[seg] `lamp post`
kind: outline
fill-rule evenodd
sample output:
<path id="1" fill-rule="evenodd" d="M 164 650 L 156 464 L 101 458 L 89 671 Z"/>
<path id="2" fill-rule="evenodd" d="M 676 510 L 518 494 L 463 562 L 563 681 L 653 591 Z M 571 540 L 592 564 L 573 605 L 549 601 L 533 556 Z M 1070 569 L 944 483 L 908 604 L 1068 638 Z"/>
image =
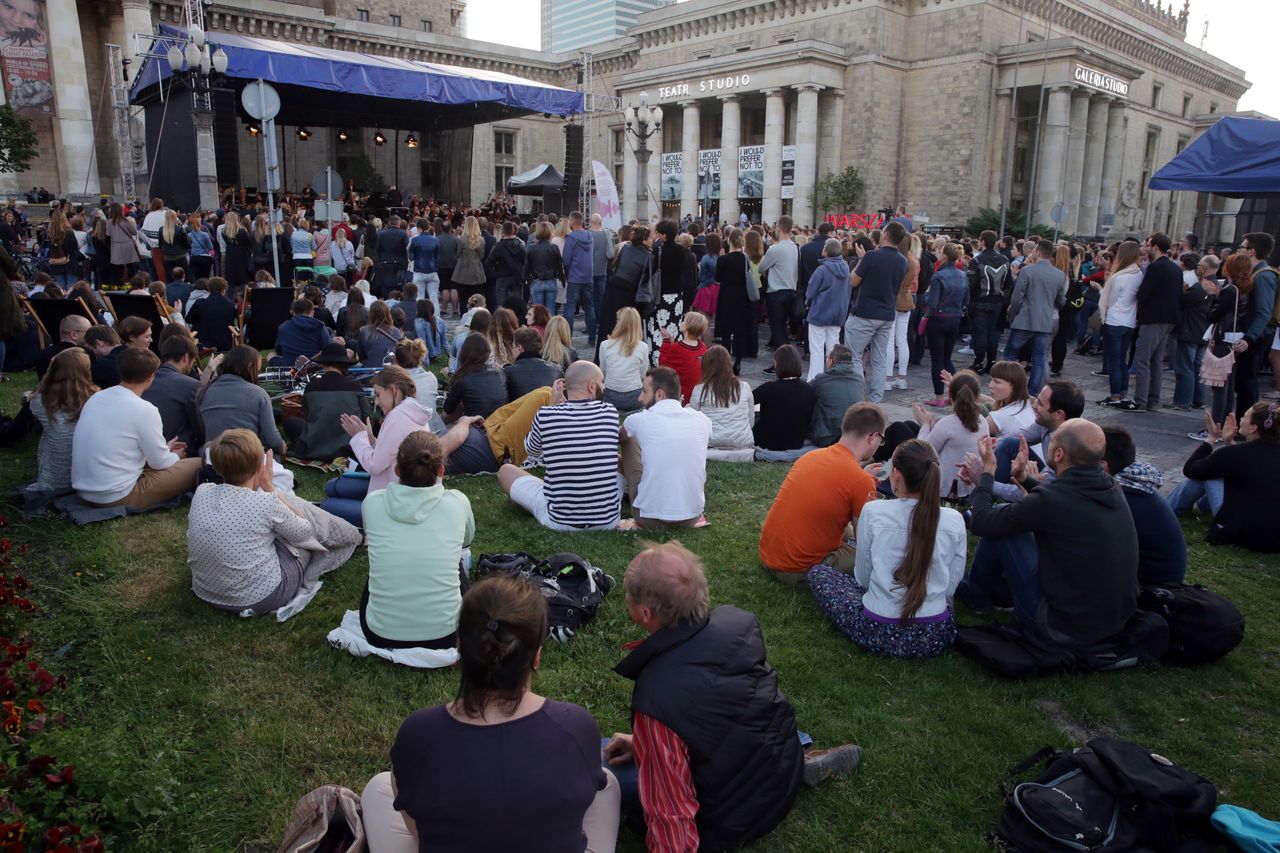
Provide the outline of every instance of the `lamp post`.
<path id="1" fill-rule="evenodd" d="M 214 80 L 226 72 L 230 58 L 222 48 L 211 45 L 201 27 L 193 24 L 187 28 L 185 43 L 172 43 L 166 53 L 166 58 L 173 75 L 185 81 L 191 94 L 193 123 L 195 130 L 196 169 L 199 191 L 199 207 L 207 211 L 217 210 L 219 202 L 213 131 L 213 112 L 211 98 Z"/>
<path id="2" fill-rule="evenodd" d="M 638 175 L 636 195 L 636 220 L 642 219 L 641 210 L 643 209 L 647 218 L 648 185 L 647 176 L 647 167 L 652 153 L 647 144 L 649 139 L 660 131 L 663 115 L 661 107 L 649 108 L 647 92 L 641 92 L 639 96 L 639 107 L 628 106 L 624 111 L 625 129 L 636 141 L 635 153 Z"/>

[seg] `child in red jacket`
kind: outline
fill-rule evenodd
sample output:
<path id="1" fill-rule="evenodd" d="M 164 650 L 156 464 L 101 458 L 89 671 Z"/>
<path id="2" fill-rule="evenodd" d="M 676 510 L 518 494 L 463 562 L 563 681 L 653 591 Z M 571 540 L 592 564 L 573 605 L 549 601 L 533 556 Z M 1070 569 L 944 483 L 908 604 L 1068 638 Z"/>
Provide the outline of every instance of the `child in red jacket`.
<path id="1" fill-rule="evenodd" d="M 708 347 L 702 339 L 708 329 L 708 318 L 700 312 L 690 311 L 684 315 L 680 323 L 681 339 L 675 341 L 668 332 L 664 332 L 664 341 L 659 354 L 659 366 L 671 367 L 679 375 L 681 390 L 682 404 L 687 406 L 693 389 L 701 380 L 701 360 Z"/>

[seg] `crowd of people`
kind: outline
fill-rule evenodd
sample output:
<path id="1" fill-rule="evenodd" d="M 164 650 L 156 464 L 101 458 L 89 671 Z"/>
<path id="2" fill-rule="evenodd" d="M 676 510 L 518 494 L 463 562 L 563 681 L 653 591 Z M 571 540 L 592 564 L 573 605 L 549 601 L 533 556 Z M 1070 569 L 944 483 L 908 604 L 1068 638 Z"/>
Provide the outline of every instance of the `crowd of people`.
<path id="1" fill-rule="evenodd" d="M 280 611 L 367 543 L 370 570 L 358 610 L 365 639 L 377 649 L 459 649 L 458 699 L 405 719 L 391 750 L 391 768 L 363 791 L 371 851 L 499 848 L 612 850 L 622 811 L 643 815 L 650 850 L 730 849 L 768 833 L 789 812 L 799 786 L 855 769 L 859 747 L 811 750 L 769 664 L 756 617 L 732 606 L 711 607 L 702 561 L 676 542 L 644 547 L 625 572 L 627 614 L 647 635 L 616 668 L 633 681 L 633 731 L 604 741 L 589 711 L 532 692 L 548 618 L 542 595 L 515 577 L 468 582 L 467 550 L 481 520 L 448 477 L 491 473 L 510 500 L 551 532 L 700 528 L 717 507 L 707 488 L 707 461 L 792 463 L 758 532 L 759 561 L 771 578 L 808 589 L 830 624 L 868 653 L 903 658 L 935 657 L 956 641 L 955 600 L 976 612 L 1011 608 L 1023 633 L 1045 646 L 1075 649 L 1120 639 L 1136 614 L 1139 588 L 1182 582 L 1188 563 L 1179 514 L 1204 513 L 1210 542 L 1280 553 L 1268 499 L 1280 470 L 1280 400 L 1258 388 L 1262 366 L 1280 350 L 1272 237 L 1254 232 L 1224 258 L 1157 234 L 1101 246 L 981 234 L 976 241 L 930 238 L 899 218 L 870 233 L 798 228 L 784 215 L 771 229 L 663 221 L 606 231 L 597 217 L 414 219 L 312 226 L 301 211 L 263 228 L 289 244 L 290 274 L 255 274 L 258 226 L 228 209 L 211 236 L 201 216 L 182 218 L 155 199 L 140 232 L 158 222 L 156 251 L 69 284 L 95 317 L 72 313 L 31 360 L 40 382 L 3 437 L 39 430 L 37 492 L 136 512 L 175 504 L 189 492 L 188 557 L 194 595 L 216 608 L 252 616 Z M 1060 376 L 1069 350 L 1084 358 L 1101 347 L 1110 394 L 1094 405 L 1140 414 L 1162 406 L 1166 358 L 1175 375 L 1171 407 L 1205 409 L 1205 428 L 1171 493 L 1123 425 L 1094 423 L 1081 388 Z M 291 313 L 276 332 L 273 363 L 299 369 L 301 399 L 274 399 L 262 386 L 263 354 L 236 341 L 235 319 L 245 287 L 294 287 Z M 94 287 L 128 282 L 171 306 L 158 331 L 137 317 L 111 318 Z M 0 330 L 12 342 L 32 333 L 16 298 L 59 298 L 60 283 L 48 277 L 3 287 Z M 296 496 L 284 459 L 352 462 L 315 505 Z M 931 396 L 894 421 L 882 405 L 928 350 Z M 484 773 L 458 775 L 457 766 L 486 767 L 526 792 L 496 819 L 475 820 L 488 788 Z M 772 362 L 756 388 L 742 378 L 744 360 L 758 358 L 763 324 Z M 132 220 L 114 208 L 95 224 L 132 232 Z M 974 361 L 962 370 L 952 361 L 966 332 Z M 584 314 L 586 348 L 573 347 L 577 313 Z M 332 263 L 353 242 L 355 262 Z"/>

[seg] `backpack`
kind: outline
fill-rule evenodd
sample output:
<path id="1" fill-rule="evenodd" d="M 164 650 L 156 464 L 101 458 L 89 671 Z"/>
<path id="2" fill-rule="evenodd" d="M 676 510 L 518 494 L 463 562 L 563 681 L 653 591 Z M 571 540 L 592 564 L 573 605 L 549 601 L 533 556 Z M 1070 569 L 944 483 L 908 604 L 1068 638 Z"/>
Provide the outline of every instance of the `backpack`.
<path id="1" fill-rule="evenodd" d="M 1159 615 L 1138 610 L 1120 634 L 1100 643 L 1081 647 L 1048 646 L 1029 636 L 1014 625 L 986 625 L 961 628 L 957 634 L 956 649 L 998 675 L 1013 679 L 1024 679 L 1060 672 L 1087 672 L 1120 670 L 1161 661 L 1169 646 L 1169 626 Z"/>
<path id="2" fill-rule="evenodd" d="M 549 615 L 549 636 L 560 642 L 567 642 L 584 625 L 594 620 L 605 597 L 615 586 L 615 580 L 578 555 L 566 552 L 553 555 L 538 565 L 531 579 L 547 599 Z"/>
<path id="3" fill-rule="evenodd" d="M 1270 272 L 1277 285 L 1273 292 L 1275 296 L 1272 315 L 1270 321 L 1270 325 L 1280 325 L 1280 268 L 1269 265 L 1264 272 Z"/>
<path id="4" fill-rule="evenodd" d="M 1006 795 L 1005 806 L 989 839 L 996 848 L 1024 853 L 1159 851 L 1194 853 L 1216 850 L 1217 841 L 1208 820 L 1216 805 L 1216 788 L 1210 781 L 1134 743 L 1098 737 L 1079 750 L 1042 749 L 1011 770 L 1012 779 L 1045 762 L 1048 766 L 1035 780 L 1001 788 Z"/>
<path id="5" fill-rule="evenodd" d="M 1164 657 L 1166 664 L 1190 666 L 1216 661 L 1230 652 L 1243 640 L 1245 629 L 1244 617 L 1232 602 L 1198 585 L 1170 584 L 1165 586 L 1142 588 L 1137 605 L 1143 610 L 1159 614 L 1168 623 L 1170 635 L 1169 647 Z"/>
<path id="6" fill-rule="evenodd" d="M 537 564 L 537 560 L 526 552 L 510 552 L 509 553 L 481 554 L 476 563 L 476 570 L 477 576 L 482 577 L 492 574 L 520 574 L 527 577 L 534 569 Z"/>

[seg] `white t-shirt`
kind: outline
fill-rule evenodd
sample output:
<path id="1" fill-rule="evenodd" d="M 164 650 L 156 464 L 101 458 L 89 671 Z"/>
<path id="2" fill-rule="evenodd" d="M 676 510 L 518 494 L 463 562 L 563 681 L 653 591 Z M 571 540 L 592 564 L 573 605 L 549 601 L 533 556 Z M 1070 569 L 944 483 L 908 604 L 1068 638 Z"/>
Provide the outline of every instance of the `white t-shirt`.
<path id="1" fill-rule="evenodd" d="M 163 434 L 161 417 L 158 409 L 123 386 L 115 386 L 96 392 L 84 405 L 73 439 L 72 460 L 72 485 L 83 500 L 97 504 L 110 504 L 129 496 L 146 465 L 161 470 L 169 468 L 180 460 L 169 448 Z"/>
<path id="2" fill-rule="evenodd" d="M 613 339 L 606 339 L 600 345 L 600 366 L 605 378 L 605 389 L 619 392 L 626 392 L 638 390 L 643 386 L 643 378 L 649 367 L 649 345 L 643 342 L 638 343 L 629 356 L 623 354 L 617 341 Z"/>
<path id="3" fill-rule="evenodd" d="M 666 521 L 678 521 L 696 518 L 704 511 L 707 449 L 712 430 L 711 421 L 699 411 L 682 407 L 679 400 L 663 399 L 644 410 L 631 414 L 623 423 L 628 436 L 639 443 L 644 468 L 634 503 L 635 512 L 644 518 Z"/>
<path id="4" fill-rule="evenodd" d="M 1034 409 L 1029 400 L 1009 405 L 1003 408 L 991 411 L 990 416 L 992 420 L 998 428 L 1000 435 L 1012 434 L 1021 431 L 1035 422 L 1035 414 Z"/>

